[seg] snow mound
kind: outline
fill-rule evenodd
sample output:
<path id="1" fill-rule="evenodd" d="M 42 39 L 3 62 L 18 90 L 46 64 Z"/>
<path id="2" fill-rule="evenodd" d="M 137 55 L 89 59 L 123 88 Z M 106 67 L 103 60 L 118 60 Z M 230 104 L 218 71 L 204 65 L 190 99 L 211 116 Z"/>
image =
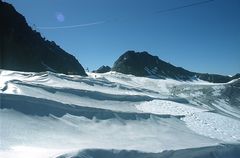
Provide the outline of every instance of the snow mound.
<path id="1" fill-rule="evenodd" d="M 56 158 L 111 158 L 115 157 L 120 158 L 168 158 L 193 158 L 197 157 L 208 158 L 238 158 L 240 154 L 240 146 L 238 145 L 218 145 L 220 146 L 205 147 L 201 148 L 197 148 L 185 149 L 173 151 L 166 151 L 159 153 L 146 153 L 137 151 L 119 150 L 112 150 L 92 149 L 88 149 L 77 152 L 70 153 L 59 156 Z"/>

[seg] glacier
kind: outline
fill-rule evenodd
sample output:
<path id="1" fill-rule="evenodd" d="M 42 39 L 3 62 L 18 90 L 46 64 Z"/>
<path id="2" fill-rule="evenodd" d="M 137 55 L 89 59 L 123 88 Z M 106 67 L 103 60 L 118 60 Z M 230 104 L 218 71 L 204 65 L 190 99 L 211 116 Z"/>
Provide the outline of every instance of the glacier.
<path id="1" fill-rule="evenodd" d="M 51 72 L 42 72 L 38 73 L 0 70 L 0 99 L 1 103 L 0 116 L 0 157 L 7 158 L 68 158 L 79 157 L 90 158 L 127 157 L 131 158 L 136 157 L 177 157 L 181 158 L 200 157 L 212 158 L 219 157 L 235 158 L 240 157 L 240 78 L 227 83 L 212 83 L 196 79 L 191 81 L 184 81 L 169 79 L 156 79 L 123 74 L 115 72 L 110 72 L 101 74 L 95 73 L 88 73 L 88 77 L 59 74 Z"/>

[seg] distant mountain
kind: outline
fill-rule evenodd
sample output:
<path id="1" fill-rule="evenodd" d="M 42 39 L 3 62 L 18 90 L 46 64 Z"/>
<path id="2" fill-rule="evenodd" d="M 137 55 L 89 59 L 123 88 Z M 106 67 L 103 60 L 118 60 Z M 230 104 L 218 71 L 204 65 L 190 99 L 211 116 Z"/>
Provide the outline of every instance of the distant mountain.
<path id="1" fill-rule="evenodd" d="M 160 59 L 156 56 L 152 56 L 147 52 L 143 52 L 127 51 L 127 52 L 120 56 L 116 62 L 115 62 L 113 67 L 112 70 L 115 71 L 127 74 L 132 74 L 136 76 L 146 76 L 150 77 L 167 78 L 179 79 L 183 80 L 187 80 L 191 79 L 194 75 L 195 74 L 191 72 L 184 69 L 180 67 L 176 67 Z"/>
<path id="2" fill-rule="evenodd" d="M 96 70 L 95 70 L 92 72 L 99 73 L 105 73 L 111 71 L 111 67 L 103 65 L 104 66 L 102 66 Z"/>
<path id="3" fill-rule="evenodd" d="M 232 77 L 214 74 L 200 73 L 192 72 L 184 69 L 180 67 L 177 67 L 160 59 L 156 56 L 152 56 L 147 52 L 143 52 L 127 51 L 117 59 L 112 68 L 113 71 L 115 71 L 126 74 L 131 74 L 137 76 L 147 77 L 162 78 L 171 78 L 181 80 L 189 80 L 198 78 L 207 81 L 217 83 L 224 83 L 240 77 L 240 74 L 236 74 L 236 75 Z"/>
<path id="4" fill-rule="evenodd" d="M 52 71 L 60 73 L 71 74 L 76 74 L 85 76 L 87 75 L 84 70 L 80 63 L 77 61 L 75 57 L 69 54 L 59 47 L 55 42 L 46 40 L 41 36 L 39 32 L 33 30 L 27 23 L 24 17 L 19 13 L 15 10 L 13 6 L 7 3 L 0 1 L 0 43 L 1 59 L 0 68 L 3 69 L 23 71 L 32 71 L 36 72 L 45 71 Z"/>

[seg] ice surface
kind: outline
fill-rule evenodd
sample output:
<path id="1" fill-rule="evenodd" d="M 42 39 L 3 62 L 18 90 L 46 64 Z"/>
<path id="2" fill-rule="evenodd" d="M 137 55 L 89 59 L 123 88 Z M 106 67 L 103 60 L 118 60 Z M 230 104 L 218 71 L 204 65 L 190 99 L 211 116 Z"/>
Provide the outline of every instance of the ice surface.
<path id="1" fill-rule="evenodd" d="M 154 101 L 144 102 L 138 105 L 136 105 L 136 108 L 141 111 L 156 114 L 168 114 L 176 116 L 178 115 L 183 116 L 206 111 L 206 110 L 194 107 L 187 104 L 180 103 L 168 100 L 152 100 Z"/>
<path id="2" fill-rule="evenodd" d="M 240 154 L 240 147 L 237 145 L 220 145 L 218 146 L 195 148 L 186 149 L 171 151 L 166 151 L 159 153 L 147 153 L 131 150 L 132 151 L 124 150 L 109 150 L 93 149 L 81 150 L 77 152 L 68 153 L 60 156 L 57 158 L 67 158 L 71 157 L 88 158 L 111 158 L 115 157 L 120 158 L 150 158 L 194 158 L 198 157 L 205 158 L 238 158 Z"/>
<path id="3" fill-rule="evenodd" d="M 0 92 L 1 98 L 0 121 L 0 157 L 9 158 L 29 158 L 56 157 L 68 153 L 74 154 L 79 153 L 83 157 L 82 153 L 89 155 L 89 151 L 96 151 L 97 155 L 101 150 L 104 156 L 113 154 L 121 157 L 121 153 L 126 153 L 128 158 L 130 155 L 142 157 L 157 157 L 161 157 L 164 152 L 169 154 L 173 152 L 180 157 L 188 156 L 193 150 L 196 157 L 205 153 L 210 158 L 212 158 L 210 153 L 215 153 L 216 157 L 220 157 L 225 154 L 230 153 L 229 157 L 233 157 L 239 154 L 240 130 L 240 105 L 239 94 L 232 95 L 226 95 L 226 89 L 233 87 L 238 80 L 235 80 L 225 84 L 215 84 L 199 80 L 195 80 L 191 82 L 186 82 L 169 79 L 164 80 L 139 77 L 112 72 L 102 74 L 90 73 L 88 77 L 84 77 L 71 75 L 57 74 L 50 72 L 35 73 L 0 70 Z M 224 146 L 223 153 L 219 151 L 222 143 L 233 144 Z M 137 155 L 131 154 L 133 150 Z M 166 150 L 173 150 L 170 152 L 166 152 Z M 234 104 L 230 101 L 234 99 Z"/>

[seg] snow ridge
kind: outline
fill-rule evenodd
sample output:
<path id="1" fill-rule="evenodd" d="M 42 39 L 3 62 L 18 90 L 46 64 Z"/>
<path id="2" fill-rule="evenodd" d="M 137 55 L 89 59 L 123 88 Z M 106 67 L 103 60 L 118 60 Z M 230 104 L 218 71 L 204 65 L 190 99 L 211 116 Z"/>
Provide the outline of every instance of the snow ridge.
<path id="1" fill-rule="evenodd" d="M 0 70 L 0 92 L 1 98 L 0 121 L 1 127 L 0 134 L 1 138 L 0 151 L 0 157 L 9 158 L 18 158 L 27 157 L 31 158 L 54 157 L 64 158 L 69 157 L 95 157 L 102 153 L 102 157 L 114 156 L 123 157 L 163 157 L 167 155 L 171 157 L 186 157 L 197 156 L 210 158 L 214 155 L 220 158 L 224 155 L 230 157 L 239 157 L 240 127 L 240 107 L 239 79 L 222 85 L 198 80 L 184 82 L 171 79 L 154 79 L 112 72 L 100 74 L 96 73 L 89 73 L 87 77 L 59 74 L 51 72 L 34 73 Z"/>

